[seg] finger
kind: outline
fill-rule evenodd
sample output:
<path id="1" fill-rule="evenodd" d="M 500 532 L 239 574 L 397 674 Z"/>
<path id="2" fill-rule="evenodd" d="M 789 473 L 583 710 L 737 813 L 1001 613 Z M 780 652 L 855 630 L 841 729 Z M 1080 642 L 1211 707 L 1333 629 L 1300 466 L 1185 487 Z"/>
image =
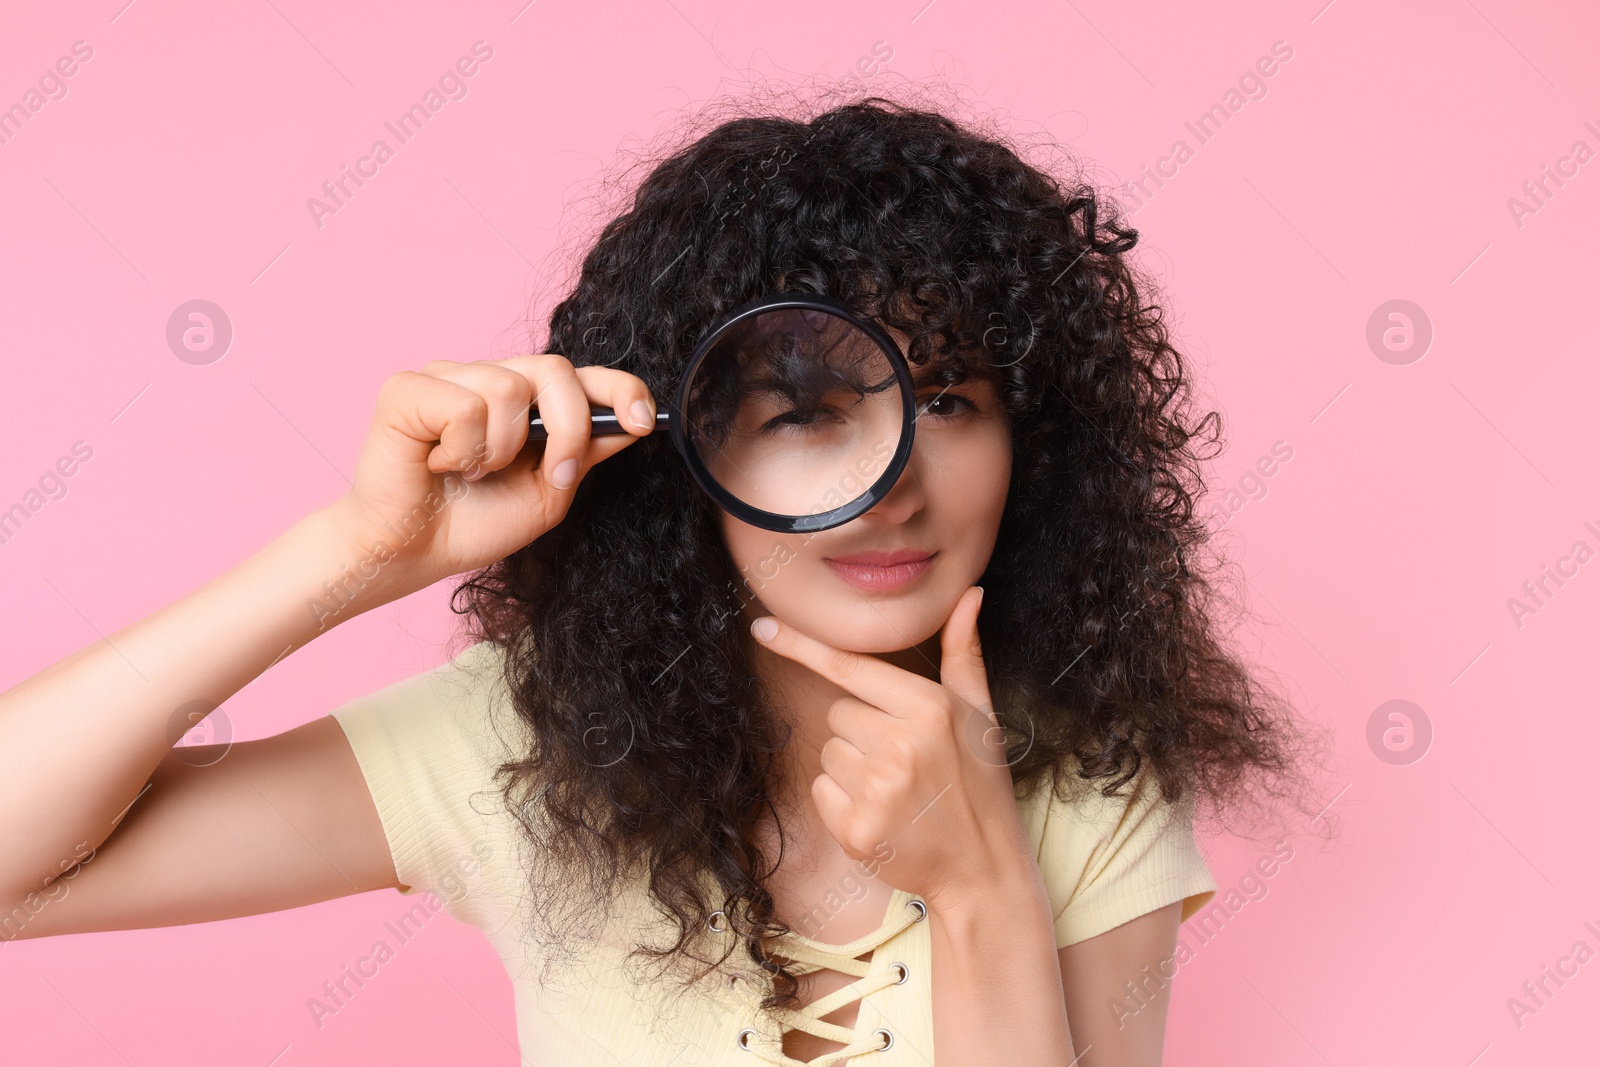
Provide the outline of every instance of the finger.
<path id="1" fill-rule="evenodd" d="M 891 714 L 908 715 L 913 700 L 931 698 L 938 689 L 939 684 L 872 656 L 840 649 L 826 644 L 771 616 L 763 616 L 752 623 L 751 632 L 763 646 L 802 665 L 870 704 Z"/>
<path id="2" fill-rule="evenodd" d="M 986 671 L 983 660 L 977 625 L 983 594 L 982 587 L 972 586 L 964 592 L 941 629 L 941 659 L 940 682 L 973 707 L 983 710 L 993 719 L 992 706 Z"/>
<path id="3" fill-rule="evenodd" d="M 580 482 L 596 464 L 616 454 L 639 438 L 627 434 L 591 437 L 579 466 L 579 478 Z M 532 477 L 534 472 L 538 470 L 540 462 L 539 450 L 524 447 L 499 473 L 524 478 Z"/>
<path id="4" fill-rule="evenodd" d="M 423 374 L 453 382 L 477 393 L 485 399 L 488 409 L 484 454 L 474 458 L 465 471 L 466 480 L 473 481 L 492 471 L 505 467 L 518 455 L 527 439 L 529 426 L 527 415 L 534 385 L 525 376 L 501 364 L 485 361 L 465 363 L 437 359 L 422 367 Z"/>
<path id="5" fill-rule="evenodd" d="M 437 473 L 461 471 L 485 454 L 488 405 L 481 395 L 463 385 L 411 371 L 400 371 L 386 380 L 381 391 L 377 422 L 396 432 L 405 460 L 425 463 L 428 470 Z"/>
<path id="6" fill-rule="evenodd" d="M 635 375 L 616 368 L 599 366 L 582 366 L 573 368 L 591 406 L 611 407 L 623 428 L 636 436 L 643 436 L 655 428 L 657 409 L 655 401 L 644 381 Z M 532 376 L 535 361 L 548 356 L 519 356 L 503 361 L 506 366 Z M 635 404 L 642 405 L 643 412 L 634 412 Z"/>
<path id="7" fill-rule="evenodd" d="M 577 485 L 583 459 L 589 445 L 591 421 L 590 402 L 572 365 L 560 355 L 546 354 L 518 359 L 527 361 L 528 372 L 534 386 L 533 401 L 548 434 L 540 464 L 541 475 L 546 485 L 558 491 L 570 490 Z"/>
<path id="8" fill-rule="evenodd" d="M 862 751 L 845 739 L 837 735 L 827 739 L 819 752 L 819 761 L 822 768 L 853 800 L 863 795 L 863 787 L 870 768 L 870 760 Z"/>
<path id="9" fill-rule="evenodd" d="M 847 842 L 849 828 L 854 814 L 854 805 L 848 793 L 825 771 L 812 780 L 811 791 L 812 799 L 825 828 L 838 844 L 849 853 Z"/>
<path id="10" fill-rule="evenodd" d="M 612 409 L 622 426 L 638 436 L 644 436 L 656 428 L 657 406 L 645 383 L 635 375 L 615 368 L 594 366 L 577 367 L 577 374 L 591 400 Z"/>
<path id="11" fill-rule="evenodd" d="M 614 434 L 591 437 L 580 465 L 580 479 L 585 476 L 591 468 L 601 461 L 621 451 L 640 438 L 630 434 Z"/>
<path id="12" fill-rule="evenodd" d="M 505 467 L 477 483 L 483 487 L 478 491 L 498 495 L 508 509 L 508 521 L 512 523 L 538 521 L 541 528 L 549 528 L 563 520 L 574 498 L 572 493 L 555 491 L 539 483 L 538 476 L 539 453 L 537 449 L 524 449 Z M 625 434 L 591 438 L 579 469 L 579 485 L 594 465 L 622 450 L 638 438 Z"/>
<path id="13" fill-rule="evenodd" d="M 887 752 L 891 732 L 895 727 L 895 720 L 883 710 L 853 697 L 846 696 L 832 702 L 827 712 L 827 723 L 832 734 L 848 742 L 861 752 L 871 757 Z"/>
<path id="14" fill-rule="evenodd" d="M 607 434 L 592 438 L 582 469 L 585 473 L 594 463 L 615 454 L 634 441 L 652 433 L 658 425 L 658 414 L 655 400 L 645 382 L 634 374 L 608 367 L 584 366 L 575 368 L 579 380 L 592 404 L 610 408 L 628 434 Z"/>

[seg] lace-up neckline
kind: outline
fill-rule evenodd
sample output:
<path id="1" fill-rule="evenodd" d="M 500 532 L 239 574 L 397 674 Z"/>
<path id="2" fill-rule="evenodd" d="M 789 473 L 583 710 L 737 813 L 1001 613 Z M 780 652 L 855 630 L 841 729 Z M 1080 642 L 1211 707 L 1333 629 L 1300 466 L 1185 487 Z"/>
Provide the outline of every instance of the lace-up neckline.
<path id="1" fill-rule="evenodd" d="M 826 1067 L 862 1053 L 885 1050 L 893 1044 L 893 1032 L 883 1027 L 858 1035 L 854 1029 L 822 1019 L 845 1005 L 886 987 L 904 982 L 908 975 L 905 965 L 897 962 L 877 967 L 876 950 L 910 926 L 925 919 L 928 911 L 920 899 L 896 889 L 882 923 L 874 930 L 842 945 L 826 944 L 792 932 L 771 940 L 772 952 L 794 962 L 789 971 L 799 977 L 827 968 L 854 976 L 858 979 L 798 1009 L 776 1009 L 771 1013 L 781 1026 L 775 1039 L 749 1028 L 741 1030 L 737 1038 L 739 1046 L 763 1061 L 785 1067 Z M 843 1043 L 842 1047 L 803 1061 L 782 1052 L 783 1037 L 790 1029 L 798 1029 L 823 1039 Z M 855 958 L 871 951 L 873 955 L 866 960 Z M 860 1030 L 862 1020 L 858 1013 L 855 1030 Z"/>

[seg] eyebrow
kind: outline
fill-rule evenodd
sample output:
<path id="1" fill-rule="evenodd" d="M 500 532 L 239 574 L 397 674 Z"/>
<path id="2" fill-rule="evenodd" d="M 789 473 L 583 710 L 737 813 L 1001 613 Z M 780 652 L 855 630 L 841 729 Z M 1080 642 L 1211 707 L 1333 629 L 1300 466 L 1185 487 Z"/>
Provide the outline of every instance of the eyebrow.
<path id="1" fill-rule="evenodd" d="M 958 388 L 964 385 L 973 383 L 977 377 L 969 373 L 961 381 L 945 382 L 946 369 L 942 366 L 930 364 L 912 367 L 912 379 L 914 387 L 921 388 L 936 385 L 942 385 L 951 388 Z"/>

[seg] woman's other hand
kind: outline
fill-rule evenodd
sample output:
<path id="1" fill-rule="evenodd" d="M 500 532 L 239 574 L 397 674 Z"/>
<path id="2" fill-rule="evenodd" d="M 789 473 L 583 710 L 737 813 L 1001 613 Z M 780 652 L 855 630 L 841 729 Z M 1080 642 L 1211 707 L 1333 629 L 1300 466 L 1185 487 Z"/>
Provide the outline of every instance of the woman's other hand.
<path id="1" fill-rule="evenodd" d="M 865 861 L 886 841 L 895 859 L 881 868 L 884 882 L 923 899 L 932 911 L 983 901 L 999 883 L 1014 884 L 1042 895 L 1044 886 L 1018 809 L 1002 729 L 994 714 L 977 629 L 982 590 L 971 586 L 958 601 L 942 629 L 940 679 L 936 682 L 871 655 L 835 648 L 769 616 L 756 620 L 751 631 L 765 648 L 805 666 L 845 692 L 829 706 L 828 724 L 833 733 L 820 749 L 822 771 L 811 784 L 811 796 L 827 830 L 850 858 Z"/>

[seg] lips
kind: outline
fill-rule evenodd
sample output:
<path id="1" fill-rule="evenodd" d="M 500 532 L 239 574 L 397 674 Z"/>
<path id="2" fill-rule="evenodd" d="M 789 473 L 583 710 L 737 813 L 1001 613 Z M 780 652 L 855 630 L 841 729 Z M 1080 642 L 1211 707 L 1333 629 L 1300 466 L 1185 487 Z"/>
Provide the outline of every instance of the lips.
<path id="1" fill-rule="evenodd" d="M 934 553 L 926 550 L 905 549 L 890 551 L 871 551 L 827 558 L 831 562 L 847 565 L 871 567 L 890 567 L 901 564 L 916 562 L 930 558 Z"/>
<path id="2" fill-rule="evenodd" d="M 867 591 L 896 590 L 908 585 L 931 569 L 934 553 L 925 550 L 902 549 L 891 551 L 874 551 L 829 558 L 824 560 L 842 580 L 860 590 Z"/>

